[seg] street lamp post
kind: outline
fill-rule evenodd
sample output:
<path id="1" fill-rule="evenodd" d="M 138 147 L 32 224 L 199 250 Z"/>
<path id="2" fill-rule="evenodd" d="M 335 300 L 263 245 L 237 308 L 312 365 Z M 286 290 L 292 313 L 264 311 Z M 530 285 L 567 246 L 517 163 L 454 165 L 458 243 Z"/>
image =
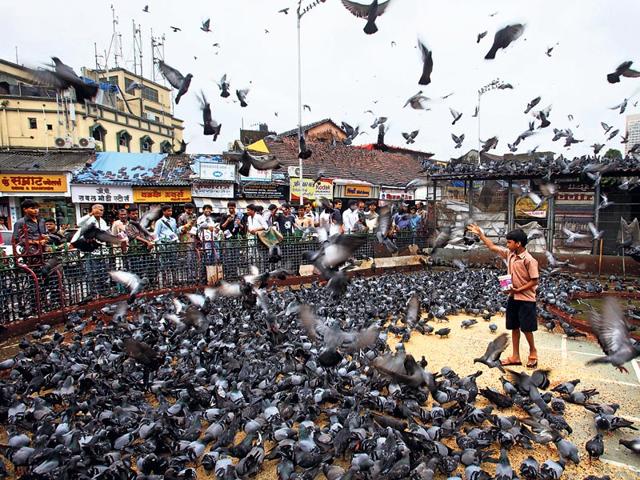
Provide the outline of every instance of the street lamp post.
<path id="1" fill-rule="evenodd" d="M 300 205 L 303 205 L 303 196 L 304 192 L 303 185 L 303 168 L 301 155 L 302 123 L 302 90 L 301 83 L 302 79 L 301 62 L 301 18 L 312 9 L 321 3 L 323 3 L 327 0 L 315 0 L 303 9 L 302 8 L 302 4 L 303 0 L 298 0 L 297 11 L 296 9 L 297 31 L 297 50 L 298 96 L 298 133 L 299 183 L 299 197 Z"/>
<path id="2" fill-rule="evenodd" d="M 478 112 L 477 116 L 478 120 L 478 164 L 480 163 L 481 141 L 481 99 L 484 94 L 490 91 L 498 89 L 502 89 L 513 88 L 510 84 L 502 82 L 499 78 L 497 78 L 478 90 Z"/>

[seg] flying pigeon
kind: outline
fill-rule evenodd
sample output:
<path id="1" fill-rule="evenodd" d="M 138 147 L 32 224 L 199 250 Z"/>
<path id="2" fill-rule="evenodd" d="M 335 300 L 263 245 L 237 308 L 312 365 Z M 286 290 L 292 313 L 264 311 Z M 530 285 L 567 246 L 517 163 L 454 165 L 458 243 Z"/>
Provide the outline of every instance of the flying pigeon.
<path id="1" fill-rule="evenodd" d="M 477 35 L 477 43 L 479 44 L 482 39 L 488 34 L 488 31 L 483 31 Z"/>
<path id="2" fill-rule="evenodd" d="M 221 125 L 212 118 L 211 108 L 209 103 L 206 98 L 202 91 L 199 98 L 201 108 L 203 115 L 203 133 L 206 136 L 213 135 L 213 141 L 216 141 L 221 129 Z"/>
<path id="3" fill-rule="evenodd" d="M 408 99 L 403 107 L 403 108 L 409 105 L 414 109 L 418 110 L 419 109 L 425 110 L 429 110 L 427 103 L 430 99 L 422 94 L 422 90 L 416 94 Z"/>
<path id="4" fill-rule="evenodd" d="M 607 75 L 607 79 L 609 83 L 619 83 L 621 76 L 629 78 L 635 78 L 640 77 L 640 72 L 636 71 L 630 67 L 634 63 L 631 61 L 625 61 L 617 67 L 615 71 Z"/>
<path id="5" fill-rule="evenodd" d="M 430 77 L 433 69 L 433 61 L 432 52 L 420 41 L 418 41 L 418 46 L 421 53 L 423 64 L 423 68 L 421 77 L 418 83 L 421 85 L 428 85 L 431 81 Z"/>
<path id="6" fill-rule="evenodd" d="M 485 59 L 494 59 L 498 50 L 507 48 L 511 43 L 519 38 L 524 31 L 525 26 L 522 24 L 512 24 L 514 25 L 509 25 L 496 32 L 492 46 L 488 53 L 486 54 Z"/>
<path id="7" fill-rule="evenodd" d="M 465 134 L 464 133 L 459 136 L 454 135 L 452 132 L 451 137 L 455 143 L 455 148 L 457 149 L 462 147 L 462 144 L 465 138 Z"/>
<path id="8" fill-rule="evenodd" d="M 240 106 L 243 107 L 247 107 L 248 105 L 246 102 L 246 97 L 249 92 L 249 89 L 242 89 L 240 90 L 236 90 L 236 95 L 238 99 L 240 102 Z"/>
<path id="9" fill-rule="evenodd" d="M 224 74 L 218 83 L 219 89 L 220 87 L 221 92 L 220 96 L 224 98 L 231 96 L 229 90 L 230 84 L 227 79 L 227 75 L 225 74 Z"/>
<path id="10" fill-rule="evenodd" d="M 208 18 L 203 22 L 200 28 L 202 31 L 207 32 L 211 32 L 210 27 L 210 19 Z"/>
<path id="11" fill-rule="evenodd" d="M 449 108 L 451 116 L 453 117 L 452 125 L 455 125 L 461 118 L 463 114 L 451 108 Z"/>
<path id="12" fill-rule="evenodd" d="M 419 130 L 415 130 L 410 133 L 407 133 L 403 132 L 402 135 L 405 139 L 406 140 L 406 144 L 410 144 L 415 143 L 415 139 L 417 136 L 419 132 Z"/>
<path id="13" fill-rule="evenodd" d="M 592 328 L 605 355 L 604 357 L 597 357 L 587 362 L 587 365 L 610 363 L 623 371 L 627 371 L 622 365 L 640 356 L 640 350 L 632 341 L 623 313 L 617 300 L 611 297 L 605 297 L 602 314 L 594 313 L 589 317 L 589 321 Z"/>
<path id="14" fill-rule="evenodd" d="M 526 108 L 524 112 L 526 114 L 528 114 L 531 110 L 534 107 L 541 101 L 541 97 L 539 96 L 535 98 L 528 103 Z"/>
<path id="15" fill-rule="evenodd" d="M 54 70 L 41 69 L 35 70 L 28 69 L 37 83 L 48 86 L 55 89 L 60 92 L 71 87 L 75 90 L 76 99 L 79 103 L 83 103 L 87 100 L 93 100 L 98 92 L 98 86 L 85 83 L 75 72 L 71 67 L 65 64 L 57 57 L 51 57 L 54 63 Z"/>
<path id="16" fill-rule="evenodd" d="M 367 23 L 364 28 L 364 32 L 369 35 L 376 33 L 378 29 L 375 23 L 376 18 L 384 13 L 386 9 L 392 0 L 387 0 L 383 2 L 379 3 L 378 0 L 374 0 L 370 5 L 365 5 L 348 0 L 342 0 L 344 7 L 351 12 L 354 16 L 367 19 Z"/>
<path id="17" fill-rule="evenodd" d="M 185 77 L 177 70 L 168 65 L 161 60 L 157 63 L 162 74 L 172 87 L 178 89 L 178 92 L 176 96 L 175 103 L 178 104 L 182 96 L 187 93 L 193 76 L 190 73 Z"/>

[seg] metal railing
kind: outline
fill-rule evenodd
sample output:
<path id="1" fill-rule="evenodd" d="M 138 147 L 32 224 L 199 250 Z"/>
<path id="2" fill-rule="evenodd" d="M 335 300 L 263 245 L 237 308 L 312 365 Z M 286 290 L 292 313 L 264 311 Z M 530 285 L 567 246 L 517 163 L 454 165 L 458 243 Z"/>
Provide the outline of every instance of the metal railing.
<path id="1" fill-rule="evenodd" d="M 91 253 L 83 253 L 77 250 L 62 250 L 54 253 L 38 252 L 34 254 L 0 257 L 0 325 L 55 313 L 67 308 L 126 294 L 125 288 L 111 281 L 108 271 L 125 270 L 147 279 L 146 292 L 206 285 L 221 280 L 234 281 L 249 273 L 252 265 L 262 271 L 284 268 L 297 275 L 301 266 L 307 264 L 303 253 L 319 249 L 319 242 L 313 237 L 306 239 L 287 237 L 280 244 L 280 257 L 269 256 L 269 250 L 255 239 L 236 239 L 198 243 L 157 244 L 152 250 L 142 247 L 104 247 Z M 371 258 L 391 256 L 385 247 L 379 244 L 375 236 L 365 234 L 365 241 L 355 254 L 356 258 Z M 425 231 L 399 231 L 394 240 L 401 250 L 413 244 L 421 248 L 427 247 L 428 239 Z"/>

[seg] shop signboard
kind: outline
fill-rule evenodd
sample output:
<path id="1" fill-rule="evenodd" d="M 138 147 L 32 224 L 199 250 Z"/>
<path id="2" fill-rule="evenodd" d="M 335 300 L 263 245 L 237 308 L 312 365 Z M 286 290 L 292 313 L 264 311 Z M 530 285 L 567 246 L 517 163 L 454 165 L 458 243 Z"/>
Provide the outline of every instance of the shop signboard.
<path id="1" fill-rule="evenodd" d="M 77 203 L 91 203 L 118 204 L 131 203 L 133 200 L 133 192 L 132 187 L 128 186 L 94 185 L 71 185 L 71 194 L 72 202 Z"/>
<path id="2" fill-rule="evenodd" d="M 403 189 L 398 189 L 386 188 L 382 187 L 380 190 L 380 199 L 388 201 L 409 201 L 414 200 L 414 195 L 415 191 L 406 191 Z"/>
<path id="3" fill-rule="evenodd" d="M 327 179 L 323 178 L 318 181 L 315 185 L 315 198 L 319 199 L 323 197 L 330 200 L 333 198 L 333 182 L 331 179 Z"/>
<path id="4" fill-rule="evenodd" d="M 215 198 L 234 198 L 234 183 L 214 183 L 216 184 L 194 185 L 192 187 L 192 197 Z"/>
<path id="5" fill-rule="evenodd" d="M 344 197 L 355 198 L 370 198 L 372 189 L 371 185 L 345 185 L 344 192 Z"/>
<path id="6" fill-rule="evenodd" d="M 303 199 L 312 200 L 315 198 L 316 192 L 313 179 L 305 178 L 302 179 L 302 185 L 299 177 L 290 177 L 290 201 L 295 202 L 299 202 L 301 191 L 302 193 Z"/>
<path id="7" fill-rule="evenodd" d="M 68 190 L 67 176 L 64 174 L 38 174 L 16 173 L 5 173 L 0 175 L 0 192 L 21 194 L 33 192 L 42 193 L 66 193 Z"/>
<path id="8" fill-rule="evenodd" d="M 226 181 L 235 182 L 236 172 L 236 164 L 208 163 L 202 162 L 204 163 L 200 163 L 200 179 L 207 180 Z"/>
<path id="9" fill-rule="evenodd" d="M 191 187 L 136 187 L 133 191 L 133 199 L 135 203 L 179 203 L 192 201 Z"/>

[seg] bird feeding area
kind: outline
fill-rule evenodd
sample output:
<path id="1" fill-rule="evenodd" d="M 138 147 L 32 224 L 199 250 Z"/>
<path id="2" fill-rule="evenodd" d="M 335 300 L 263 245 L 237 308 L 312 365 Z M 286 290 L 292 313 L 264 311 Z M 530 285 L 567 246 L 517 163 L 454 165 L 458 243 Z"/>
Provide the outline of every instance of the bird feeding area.
<path id="1" fill-rule="evenodd" d="M 77 472 L 79 461 L 91 476 L 100 472 L 162 475 L 166 478 L 293 478 L 283 474 L 294 470 L 308 478 L 342 478 L 347 470 L 353 478 L 410 478 L 412 472 L 419 478 L 486 478 L 472 472 L 520 471 L 521 464 L 531 455 L 547 473 L 539 478 L 585 478 L 588 474 L 619 479 L 638 478 L 639 458 L 617 442 L 638 437 L 633 430 L 608 425 L 601 459 L 590 461 L 583 445 L 596 435 L 595 415 L 578 402 L 597 410 L 618 403 L 614 417 L 634 422 L 640 407 L 640 371 L 635 360 L 626 365 L 630 374 L 622 374 L 609 365 L 584 366 L 587 360 L 603 354 L 593 340 L 538 330 L 539 380 L 530 368 L 512 367 L 505 374 L 474 361 L 504 330 L 497 270 L 470 269 L 353 279 L 342 296 L 334 298 L 318 284 L 267 290 L 258 308 L 245 298 L 218 296 L 207 303 L 204 296 L 163 295 L 137 299 L 123 315 L 123 304 L 108 306 L 93 320 L 73 314 L 59 331 L 43 325 L 27 337 L 2 346 L 0 428 L 1 460 L 12 477 L 31 472 L 50 479 Z M 598 282 L 547 276 L 541 283 L 541 294 L 602 288 Z M 524 384 L 523 372 L 535 379 L 549 412 L 541 414 L 531 395 L 518 391 Z M 476 394 L 490 387 L 510 400 L 508 408 L 489 394 Z M 414 371 L 404 354 L 428 361 Z M 571 444 L 578 448 L 580 463 L 570 462 Z M 569 381 L 580 380 L 573 392 L 561 393 Z M 310 316 L 301 315 L 301 305 L 307 306 Z M 557 431 L 562 438 L 551 439 L 549 431 Z M 550 477 L 560 464 L 563 474 Z M 562 295 L 555 303 L 564 306 Z"/>

